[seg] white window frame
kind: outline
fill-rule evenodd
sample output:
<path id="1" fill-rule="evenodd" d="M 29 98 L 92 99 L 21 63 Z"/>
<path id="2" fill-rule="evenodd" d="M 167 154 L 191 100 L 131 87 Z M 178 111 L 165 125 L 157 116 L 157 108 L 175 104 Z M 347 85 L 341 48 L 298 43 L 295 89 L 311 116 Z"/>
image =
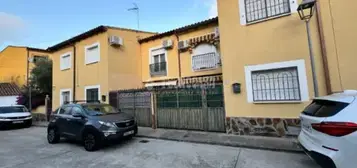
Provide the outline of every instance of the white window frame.
<path id="1" fill-rule="evenodd" d="M 166 68 L 166 72 L 168 75 L 168 70 L 169 66 L 167 65 L 169 65 L 168 60 L 168 53 L 166 49 L 161 45 L 161 46 L 154 47 L 149 49 L 149 74 L 150 72 L 150 64 L 153 64 L 154 62 L 154 54 L 156 55 L 161 54 L 165 54 Z"/>
<path id="2" fill-rule="evenodd" d="M 101 58 L 100 49 L 100 44 L 101 43 L 98 42 L 94 43 L 90 45 L 88 45 L 84 47 L 85 49 L 85 65 L 96 63 L 100 62 L 100 56 Z M 97 47 L 98 49 L 98 55 L 97 59 L 93 60 L 90 60 L 86 57 L 88 57 L 88 49 L 93 48 L 93 47 Z"/>
<path id="3" fill-rule="evenodd" d="M 282 62 L 278 62 L 265 64 L 253 65 L 249 66 L 245 66 L 245 75 L 246 85 L 247 99 L 248 103 L 290 103 L 305 102 L 310 100 L 309 97 L 308 85 L 307 80 L 307 75 L 305 65 L 305 60 L 301 59 L 302 60 L 295 60 Z M 269 70 L 285 68 L 289 68 L 290 67 L 297 67 L 298 76 L 299 82 L 301 100 L 299 101 L 254 101 L 253 98 L 252 77 L 251 75 L 253 71 Z"/>
<path id="4" fill-rule="evenodd" d="M 72 98 L 73 100 L 72 95 L 72 89 L 60 89 L 60 105 L 63 105 L 64 101 L 63 103 L 63 98 L 62 93 L 65 92 L 69 92 L 70 93 L 69 98 L 70 101 L 73 101 Z"/>
<path id="5" fill-rule="evenodd" d="M 66 53 L 61 55 L 60 58 L 60 69 L 61 71 L 71 69 L 72 65 L 72 52 L 68 52 Z M 65 59 L 63 58 L 68 56 L 69 58 L 69 65 L 64 65 L 63 59 Z"/>
<path id="6" fill-rule="evenodd" d="M 240 17 L 240 21 L 241 25 L 247 25 L 256 23 L 264 21 L 269 20 L 283 16 L 289 15 L 295 13 L 297 13 L 298 4 L 298 0 L 289 0 L 290 4 L 290 13 L 287 13 L 271 17 L 267 17 L 267 18 L 251 22 L 247 23 L 246 12 L 245 4 L 245 0 L 237 0 L 239 1 L 238 6 L 239 4 L 239 13 L 238 13 Z"/>
<path id="7" fill-rule="evenodd" d="M 193 49 L 193 51 L 191 55 L 191 66 L 192 72 L 204 71 L 216 69 L 219 67 L 220 57 L 219 53 L 216 46 L 215 46 L 211 44 L 203 43 L 205 44 L 201 44 L 196 47 L 199 47 L 201 45 L 212 45 L 210 46 L 214 48 L 214 49 L 213 53 L 214 51 L 217 60 L 216 60 L 217 62 L 215 67 L 208 68 L 204 69 L 194 69 L 193 62 L 194 57 L 198 55 L 210 53 L 212 52 L 200 51 L 202 50 L 197 50 L 197 48 Z"/>
<path id="8" fill-rule="evenodd" d="M 90 89 L 98 89 L 98 100 L 101 101 L 101 94 L 100 85 L 93 85 L 91 86 L 85 86 L 84 91 L 84 99 L 83 100 L 87 101 L 87 90 Z"/>

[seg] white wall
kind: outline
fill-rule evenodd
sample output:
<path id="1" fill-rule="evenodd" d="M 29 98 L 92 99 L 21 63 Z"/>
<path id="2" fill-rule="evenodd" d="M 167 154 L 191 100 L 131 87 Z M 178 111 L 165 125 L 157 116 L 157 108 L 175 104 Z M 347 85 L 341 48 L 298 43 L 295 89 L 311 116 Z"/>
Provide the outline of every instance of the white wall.
<path id="1" fill-rule="evenodd" d="M 16 105 L 17 104 L 16 100 L 17 102 L 17 97 L 19 96 L 0 96 L 0 106 L 12 105 Z"/>

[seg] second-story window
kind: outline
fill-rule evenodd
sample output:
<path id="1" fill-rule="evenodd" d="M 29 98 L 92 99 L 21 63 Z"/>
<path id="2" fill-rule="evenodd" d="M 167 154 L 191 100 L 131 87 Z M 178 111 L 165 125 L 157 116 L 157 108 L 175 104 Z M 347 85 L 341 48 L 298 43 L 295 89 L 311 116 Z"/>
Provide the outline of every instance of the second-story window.
<path id="1" fill-rule="evenodd" d="M 297 10 L 298 5 L 297 0 L 239 0 L 239 4 L 240 18 L 241 25 L 245 25 L 251 23 L 253 23 L 268 19 L 286 15 L 291 13 L 295 13 Z"/>
<path id="2" fill-rule="evenodd" d="M 67 53 L 60 56 L 60 70 L 66 70 L 71 68 L 71 53 Z"/>
<path id="3" fill-rule="evenodd" d="M 156 50 L 151 50 L 151 57 L 150 72 L 151 76 L 155 76 L 166 75 L 167 73 L 167 66 L 166 57 L 166 53 L 165 49 L 160 49 Z"/>
<path id="4" fill-rule="evenodd" d="M 95 63 L 100 61 L 100 47 L 99 43 L 95 43 L 91 45 L 85 47 L 85 64 L 90 64 Z"/>
<path id="5" fill-rule="evenodd" d="M 192 56 L 192 69 L 195 71 L 197 71 L 209 69 L 214 69 L 218 67 L 220 63 L 220 59 L 219 55 L 215 46 L 210 44 L 201 44 L 194 48 Z"/>
<path id="6" fill-rule="evenodd" d="M 290 0 L 245 0 L 246 15 L 247 23 L 256 21 L 284 14 L 289 13 L 290 13 Z"/>

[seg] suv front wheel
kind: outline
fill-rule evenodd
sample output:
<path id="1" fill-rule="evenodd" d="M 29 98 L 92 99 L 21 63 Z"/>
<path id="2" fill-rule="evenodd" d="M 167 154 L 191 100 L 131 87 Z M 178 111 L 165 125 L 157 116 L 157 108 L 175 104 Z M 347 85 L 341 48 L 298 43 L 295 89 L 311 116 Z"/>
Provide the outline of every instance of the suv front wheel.
<path id="1" fill-rule="evenodd" d="M 99 136 L 98 136 L 95 134 L 91 132 L 88 132 L 83 135 L 83 143 L 85 150 L 90 151 L 95 151 L 99 149 L 101 144 Z"/>
<path id="2" fill-rule="evenodd" d="M 49 128 L 48 131 L 47 137 L 48 143 L 53 144 L 58 143 L 60 139 L 60 136 L 57 129 L 55 128 Z"/>

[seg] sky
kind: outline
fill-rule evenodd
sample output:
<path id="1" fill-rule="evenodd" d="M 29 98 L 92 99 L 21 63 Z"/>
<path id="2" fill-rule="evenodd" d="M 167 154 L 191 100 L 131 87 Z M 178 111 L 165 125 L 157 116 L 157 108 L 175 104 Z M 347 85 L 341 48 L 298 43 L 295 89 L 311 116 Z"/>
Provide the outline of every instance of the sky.
<path id="1" fill-rule="evenodd" d="M 36 47 L 37 48 L 46 48 L 56 44 L 100 25 L 104 25 L 122 27 L 126 28 L 137 29 L 137 20 L 136 13 L 127 9 L 134 7 L 133 3 L 137 4 L 140 10 L 140 30 L 155 32 L 163 32 L 210 18 L 217 16 L 217 9 L 216 0 L 103 0 L 99 1 L 91 0 L 0 0 L 0 51 L 9 45 Z"/>

